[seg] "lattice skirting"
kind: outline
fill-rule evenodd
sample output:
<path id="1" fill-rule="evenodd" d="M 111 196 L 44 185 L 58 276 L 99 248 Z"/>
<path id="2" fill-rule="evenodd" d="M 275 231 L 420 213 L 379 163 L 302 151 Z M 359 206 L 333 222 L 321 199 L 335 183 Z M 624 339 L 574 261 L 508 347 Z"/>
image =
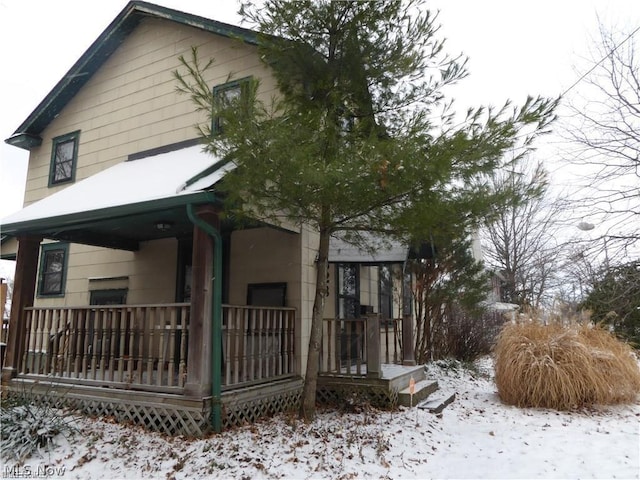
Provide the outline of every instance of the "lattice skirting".
<path id="1" fill-rule="evenodd" d="M 32 401 L 49 404 L 56 407 L 67 407 L 96 417 L 110 417 L 121 423 L 133 423 L 169 435 L 183 435 L 193 437 L 200 437 L 210 432 L 211 398 L 193 399 L 183 398 L 177 395 L 149 394 L 121 391 L 108 397 L 104 389 L 83 389 L 80 393 L 77 386 L 58 388 L 50 384 L 34 383 L 25 389 L 25 385 L 15 384 L 11 390 L 27 392 Z M 228 428 L 253 422 L 262 417 L 295 409 L 299 406 L 302 392 L 302 380 L 297 378 L 225 392 L 222 397 L 223 427 Z"/>
<path id="2" fill-rule="evenodd" d="M 228 428 L 254 422 L 260 418 L 278 413 L 297 410 L 300 404 L 302 392 L 302 379 L 293 379 L 266 386 L 256 387 L 227 393 L 223 395 L 222 401 L 223 405 L 223 427 Z"/>
<path id="3" fill-rule="evenodd" d="M 84 388 L 80 392 L 78 387 L 61 386 L 39 382 L 28 386 L 14 385 L 11 389 L 29 397 L 30 401 L 37 403 L 45 403 L 57 408 L 68 408 L 91 416 L 102 417 L 111 417 L 119 423 L 130 423 L 143 426 L 151 430 L 170 435 L 184 435 L 194 437 L 202 436 L 209 431 L 210 402 L 196 399 L 183 399 L 178 395 L 166 396 L 159 394 L 142 394 L 138 392 L 126 392 L 120 391 L 107 397 L 104 389 L 99 389 L 92 395 L 92 390 Z"/>
<path id="4" fill-rule="evenodd" d="M 333 405 L 341 407 L 348 405 L 352 405 L 366 403 L 378 408 L 389 409 L 396 408 L 398 404 L 398 391 L 387 386 L 381 385 L 327 384 L 329 385 L 319 385 L 317 390 L 316 397 L 318 403 L 326 405 Z"/>
<path id="5" fill-rule="evenodd" d="M 201 411 L 185 410 L 172 406 L 161 407 L 155 406 L 82 399 L 72 399 L 68 403 L 73 407 L 87 414 L 101 417 L 110 416 L 120 423 L 131 423 L 141 425 L 153 431 L 157 431 L 169 435 L 202 436 L 209 429 L 209 415 L 205 408 Z"/>

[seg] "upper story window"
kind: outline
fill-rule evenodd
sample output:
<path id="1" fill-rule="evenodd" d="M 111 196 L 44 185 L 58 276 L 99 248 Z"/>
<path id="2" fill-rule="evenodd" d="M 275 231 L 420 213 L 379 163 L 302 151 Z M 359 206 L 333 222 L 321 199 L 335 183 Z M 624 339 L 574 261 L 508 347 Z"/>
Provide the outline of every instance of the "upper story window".
<path id="1" fill-rule="evenodd" d="M 213 87 L 213 96 L 215 104 L 215 110 L 218 112 L 231 105 L 232 103 L 240 101 L 247 90 L 249 88 L 251 77 L 246 77 L 241 79 L 232 81 Z M 215 135 L 224 132 L 224 119 L 217 115 L 213 120 L 212 131 Z"/>
<path id="2" fill-rule="evenodd" d="M 53 139 L 53 143 L 49 181 L 49 186 L 51 186 L 67 182 L 72 182 L 75 177 L 75 173 L 79 136 L 80 132 L 76 131 Z"/>
<path id="3" fill-rule="evenodd" d="M 63 296 L 65 287 L 68 250 L 68 243 L 43 244 L 41 248 L 40 265 L 38 287 L 38 296 Z"/>

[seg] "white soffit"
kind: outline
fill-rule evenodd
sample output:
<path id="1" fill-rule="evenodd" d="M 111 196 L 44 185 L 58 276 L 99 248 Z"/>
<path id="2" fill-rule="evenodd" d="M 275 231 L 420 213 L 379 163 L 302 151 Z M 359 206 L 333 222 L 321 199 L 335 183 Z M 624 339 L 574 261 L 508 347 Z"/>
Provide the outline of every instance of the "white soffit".
<path id="1" fill-rule="evenodd" d="M 408 251 L 408 247 L 399 242 L 395 241 L 385 240 L 372 234 L 365 234 L 372 249 L 363 248 L 349 243 L 342 239 L 333 237 L 330 239 L 329 254 L 329 262 L 336 263 L 402 263 L 407 259 Z"/>

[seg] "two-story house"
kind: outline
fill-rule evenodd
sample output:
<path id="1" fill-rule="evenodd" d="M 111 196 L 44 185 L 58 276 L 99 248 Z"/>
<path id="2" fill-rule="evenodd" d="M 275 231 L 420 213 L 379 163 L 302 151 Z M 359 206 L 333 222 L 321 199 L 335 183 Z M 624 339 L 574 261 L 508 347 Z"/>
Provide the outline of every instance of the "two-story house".
<path id="1" fill-rule="evenodd" d="M 144 424 L 169 433 L 199 434 L 208 429 L 211 417 L 215 428 L 253 420 L 264 414 L 295 407 L 300 398 L 315 288 L 317 233 L 306 227 L 278 228 L 261 222 L 241 226 L 220 215 L 225 207 L 215 187 L 228 167 L 204 151 L 194 125 L 204 121 L 187 96 L 178 95 L 173 71 L 180 66 L 178 58 L 197 46 L 202 58 L 215 58 L 214 67 L 207 71 L 211 87 L 220 91 L 237 88 L 237 78 L 260 77 L 262 96 L 272 96 L 278 87 L 257 53 L 258 36 L 252 31 L 137 0 L 129 3 L 6 142 L 30 152 L 24 208 L 3 220 L 2 231 L 17 243 L 17 253 L 3 247 L 3 255 L 16 257 L 15 283 L 2 383 L 50 395 L 52 391 L 86 412 Z M 391 250 L 379 258 L 349 253 L 339 242 L 334 244 L 329 297 L 322 374 L 384 378 L 379 343 L 386 344 L 384 362 L 402 362 L 399 322 L 375 323 L 375 340 L 367 339 L 365 315 L 382 313 L 390 319 L 401 317 L 391 272 L 406 259 L 406 249 Z M 379 386 L 395 399 L 402 384 Z M 367 341 L 379 352 L 367 356 Z"/>

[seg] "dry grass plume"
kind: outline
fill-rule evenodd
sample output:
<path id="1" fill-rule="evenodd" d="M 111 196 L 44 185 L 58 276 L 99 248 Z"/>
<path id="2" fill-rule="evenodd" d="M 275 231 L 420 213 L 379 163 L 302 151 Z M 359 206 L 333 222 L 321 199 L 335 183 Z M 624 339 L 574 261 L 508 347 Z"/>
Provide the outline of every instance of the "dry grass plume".
<path id="1" fill-rule="evenodd" d="M 596 404 L 608 404 L 629 403 L 635 401 L 640 390 L 640 370 L 637 358 L 631 347 L 600 327 L 576 324 L 564 326 L 558 324 L 544 325 L 534 322 L 508 324 L 502 330 L 495 346 L 495 379 L 500 397 L 505 403 L 522 407 L 538 407 L 565 410 Z"/>

